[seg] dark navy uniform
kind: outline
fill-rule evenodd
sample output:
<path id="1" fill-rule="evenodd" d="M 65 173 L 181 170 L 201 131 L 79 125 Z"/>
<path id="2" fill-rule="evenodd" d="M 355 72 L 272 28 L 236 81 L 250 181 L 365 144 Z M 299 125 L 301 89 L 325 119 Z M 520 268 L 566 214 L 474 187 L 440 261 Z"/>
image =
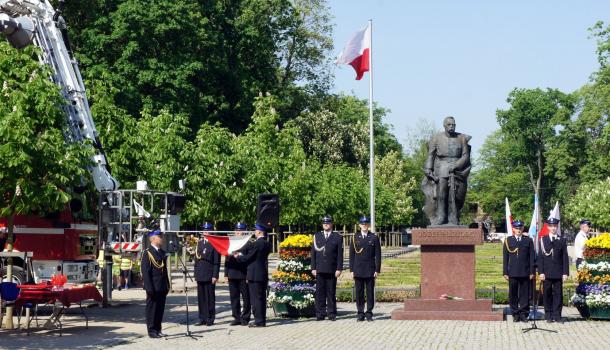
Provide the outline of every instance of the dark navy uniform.
<path id="1" fill-rule="evenodd" d="M 198 243 L 195 259 L 195 278 L 197 282 L 197 287 L 198 303 L 200 324 L 213 325 L 215 318 L 215 282 L 218 280 L 220 267 L 220 255 L 206 239 L 202 238 Z"/>
<path id="2" fill-rule="evenodd" d="M 228 279 L 230 299 L 232 314 L 234 320 L 230 325 L 248 325 L 251 314 L 251 308 L 249 290 L 246 281 L 248 264 L 242 261 L 238 261 L 234 256 L 230 255 L 225 257 L 224 274 Z M 251 244 L 249 242 L 237 252 L 239 252 L 246 255 Z M 246 230 L 246 225 L 238 222 L 235 227 L 236 230 Z"/>
<path id="3" fill-rule="evenodd" d="M 545 320 L 554 321 L 560 322 L 563 302 L 563 275 L 569 275 L 569 263 L 566 240 L 556 235 L 552 240 L 550 235 L 542 238 L 541 241 L 538 259 L 538 272 L 545 275 L 545 279 L 543 283 L 544 295 Z"/>
<path id="4" fill-rule="evenodd" d="M 370 231 L 365 234 L 359 232 L 354 235 L 354 239 L 349 250 L 349 267 L 354 276 L 356 297 L 356 302 L 358 314 L 358 320 L 364 320 L 365 316 L 368 320 L 372 320 L 372 312 L 375 300 L 374 290 L 375 286 L 375 273 L 380 273 L 381 263 L 381 247 L 379 237 Z M 366 290 L 366 301 L 367 307 L 365 315 L 364 308 L 365 298 L 364 300 L 365 288 Z"/>
<path id="5" fill-rule="evenodd" d="M 165 251 L 157 249 L 152 245 L 143 252 L 141 263 L 141 273 L 143 278 L 144 286 L 146 293 L 146 318 L 148 333 L 152 337 L 158 336 L 161 331 L 161 325 L 163 317 L 166 299 L 169 289 L 169 282 L 167 270 L 167 259 Z"/>
<path id="6" fill-rule="evenodd" d="M 263 237 L 258 237 L 255 242 L 251 245 L 246 254 L 238 256 L 239 261 L 247 263 L 247 274 L 246 278 L 248 282 L 250 301 L 254 318 L 254 322 L 253 326 L 262 327 L 266 326 L 266 294 L 268 283 L 268 256 L 271 251 L 271 244 Z"/>
<path id="7" fill-rule="evenodd" d="M 336 232 L 331 231 L 326 238 L 326 233 L 323 231 L 314 234 L 314 243 L 311 250 L 311 268 L 316 271 L 316 284 L 315 301 L 316 315 L 318 320 L 324 319 L 328 314 L 329 320 L 335 320 L 337 311 L 336 306 L 336 288 L 337 278 L 334 272 L 343 270 L 343 239 L 341 235 Z"/>
<path id="8" fill-rule="evenodd" d="M 503 247 L 503 275 L 508 276 L 509 288 L 509 301 L 511 312 L 515 321 L 527 321 L 530 309 L 530 295 L 531 283 L 530 276 L 535 273 L 535 253 L 533 240 L 527 236 L 521 235 L 520 237 L 514 236 L 506 237 Z"/>

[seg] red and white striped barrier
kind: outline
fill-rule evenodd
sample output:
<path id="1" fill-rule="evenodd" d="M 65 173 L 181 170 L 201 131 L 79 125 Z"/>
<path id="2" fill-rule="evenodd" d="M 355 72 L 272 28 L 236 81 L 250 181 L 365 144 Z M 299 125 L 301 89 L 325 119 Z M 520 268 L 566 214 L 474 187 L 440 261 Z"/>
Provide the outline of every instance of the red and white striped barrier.
<path id="1" fill-rule="evenodd" d="M 139 251 L 140 249 L 141 244 L 139 243 L 134 243 L 126 242 L 124 243 L 113 243 L 111 247 L 113 251 Z"/>

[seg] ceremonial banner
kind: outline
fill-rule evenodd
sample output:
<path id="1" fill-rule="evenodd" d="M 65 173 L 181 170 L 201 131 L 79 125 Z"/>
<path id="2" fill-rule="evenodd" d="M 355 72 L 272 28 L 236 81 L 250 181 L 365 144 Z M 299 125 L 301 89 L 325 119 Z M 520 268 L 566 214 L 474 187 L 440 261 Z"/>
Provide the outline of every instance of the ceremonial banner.
<path id="1" fill-rule="evenodd" d="M 251 234 L 246 234 L 239 236 L 219 236 L 207 234 L 204 234 L 204 236 L 218 253 L 224 256 L 227 256 L 240 249 L 247 243 L 251 236 Z"/>

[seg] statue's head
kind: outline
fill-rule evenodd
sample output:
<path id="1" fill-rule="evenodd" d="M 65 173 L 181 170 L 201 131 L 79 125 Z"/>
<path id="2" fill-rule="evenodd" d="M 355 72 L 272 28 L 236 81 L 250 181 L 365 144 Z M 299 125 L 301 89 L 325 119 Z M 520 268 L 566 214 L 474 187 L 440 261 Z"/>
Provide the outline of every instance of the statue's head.
<path id="1" fill-rule="evenodd" d="M 443 124 L 444 128 L 447 133 L 455 133 L 455 129 L 456 125 L 454 117 L 450 116 L 449 116 L 444 119 Z"/>

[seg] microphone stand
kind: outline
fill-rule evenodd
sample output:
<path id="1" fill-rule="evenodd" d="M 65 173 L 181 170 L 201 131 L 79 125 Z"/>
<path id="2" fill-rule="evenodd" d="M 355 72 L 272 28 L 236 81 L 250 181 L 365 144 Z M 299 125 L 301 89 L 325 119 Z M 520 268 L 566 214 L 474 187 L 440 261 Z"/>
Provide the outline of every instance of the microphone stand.
<path id="1" fill-rule="evenodd" d="M 531 326 L 527 328 L 522 328 L 522 333 L 526 333 L 533 330 L 537 330 L 555 333 L 558 331 L 549 329 L 539 328 L 536 323 L 537 315 L 537 310 L 539 297 L 542 292 L 542 281 L 540 282 L 540 286 L 537 292 L 538 292 L 538 296 L 536 296 L 536 292 L 535 288 L 537 281 L 537 277 L 538 276 L 534 275 L 534 281 L 533 279 L 534 289 L 533 314 Z"/>
<path id="2" fill-rule="evenodd" d="M 183 280 L 183 288 L 185 297 L 186 311 L 186 332 L 173 335 L 169 336 L 164 339 L 168 339 L 180 337 L 189 337 L 195 341 L 203 336 L 193 334 L 190 330 L 189 307 L 189 302 L 188 289 L 186 285 L 186 281 L 187 277 L 192 282 L 194 281 L 188 271 L 186 266 L 184 262 L 181 258 L 179 254 L 175 254 L 182 267 L 182 272 L 184 277 Z M 172 245 L 174 252 L 176 247 L 172 241 Z"/>

